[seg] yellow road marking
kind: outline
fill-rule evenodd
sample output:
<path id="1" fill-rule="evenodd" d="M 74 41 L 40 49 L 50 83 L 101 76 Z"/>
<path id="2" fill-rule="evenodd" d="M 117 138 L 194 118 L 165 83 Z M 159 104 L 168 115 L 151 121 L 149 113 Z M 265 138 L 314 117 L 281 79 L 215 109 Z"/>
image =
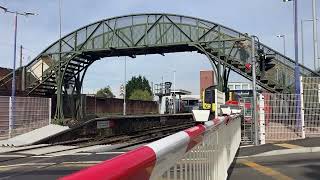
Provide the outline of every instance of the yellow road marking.
<path id="1" fill-rule="evenodd" d="M 275 144 L 275 145 L 286 148 L 291 149 L 302 148 L 302 146 L 291 144 L 285 143 L 281 143 L 283 144 Z"/>
<path id="2" fill-rule="evenodd" d="M 253 162 L 246 160 L 240 160 L 239 162 L 256 170 L 260 172 L 277 180 L 293 180 L 293 179 L 279 172 L 268 167 L 263 166 Z"/>

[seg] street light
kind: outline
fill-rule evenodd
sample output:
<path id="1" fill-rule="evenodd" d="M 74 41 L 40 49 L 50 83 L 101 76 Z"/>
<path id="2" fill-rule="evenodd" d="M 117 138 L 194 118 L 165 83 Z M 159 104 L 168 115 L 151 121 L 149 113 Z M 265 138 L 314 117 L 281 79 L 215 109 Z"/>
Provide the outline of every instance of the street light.
<path id="1" fill-rule="evenodd" d="M 126 80 L 127 82 L 126 77 L 126 70 L 127 72 L 126 68 L 127 70 L 126 65 L 126 57 L 125 55 L 124 64 L 124 90 L 123 105 L 123 114 L 125 117 L 126 113 L 126 82 L 127 84 Z"/>
<path id="2" fill-rule="evenodd" d="M 21 12 L 8 10 L 8 8 L 1 6 L 0 5 L 0 9 L 4 10 L 5 13 L 10 13 L 15 15 L 14 26 L 14 55 L 13 64 L 12 75 L 12 79 L 11 98 L 11 112 L 9 120 L 9 139 L 11 136 L 12 130 L 14 126 L 15 116 L 15 102 L 16 80 L 16 76 L 15 72 L 16 68 L 16 56 L 17 32 L 17 27 L 18 15 L 25 16 L 30 16 L 37 15 L 36 13 L 28 12 Z"/>
<path id="3" fill-rule="evenodd" d="M 314 20 L 312 19 L 303 19 L 305 20 L 301 20 L 301 42 L 302 58 L 302 63 L 304 66 L 304 35 L 303 31 L 304 27 L 304 22 L 309 22 Z M 316 64 L 317 58 L 314 58 L 314 67 L 315 71 L 317 69 L 317 65 Z M 318 19 L 319 18 L 315 19 L 318 20 Z M 314 36 L 313 36 L 314 38 L 316 37 Z"/>
<path id="4" fill-rule="evenodd" d="M 258 37 L 253 35 L 252 37 L 251 35 L 251 50 L 252 68 L 252 79 L 253 97 L 253 114 L 254 130 L 255 134 L 254 143 L 255 145 L 259 145 L 258 136 L 258 127 L 257 110 L 257 99 L 256 82 L 256 64 L 255 43 L 255 39 L 257 39 L 258 45 L 258 49 L 260 49 L 260 42 Z"/>
<path id="5" fill-rule="evenodd" d="M 176 70 L 174 70 L 173 73 L 173 91 L 174 89 L 173 94 L 173 114 L 176 114 Z"/>
<path id="6" fill-rule="evenodd" d="M 300 68 L 298 60 L 299 52 L 298 45 L 299 47 L 298 36 L 298 0 L 282 0 L 285 2 L 289 1 L 293 1 L 294 5 L 294 38 L 295 56 L 295 71 L 294 75 L 295 85 L 295 94 L 297 103 L 296 106 L 296 111 L 298 112 L 296 116 L 296 118 L 298 121 L 298 129 L 299 127 L 303 128 L 304 125 L 303 124 L 300 112 L 299 110 L 301 107 L 300 102 L 301 104 L 301 98 L 300 79 Z M 302 138 L 304 138 L 304 134 L 302 129 Z"/>
<path id="7" fill-rule="evenodd" d="M 293 1 L 294 9 L 294 40 L 295 58 L 295 71 L 294 75 L 295 83 L 295 94 L 300 94 L 300 69 L 298 59 L 298 54 L 299 56 L 298 49 L 298 15 L 298 0 L 283 0 L 283 2 L 286 2 Z"/>
<path id="8" fill-rule="evenodd" d="M 62 18 L 61 11 L 62 11 L 61 8 L 62 10 L 61 5 L 61 0 L 59 0 L 59 39 L 61 39 L 62 29 L 61 31 L 62 27 Z"/>
<path id="9" fill-rule="evenodd" d="M 317 28 L 317 21 L 316 16 L 317 18 L 316 4 L 316 0 L 312 0 L 312 7 L 313 11 L 312 9 L 313 15 L 313 35 L 314 51 L 314 61 L 317 62 L 318 60 L 318 45 Z M 315 67 L 315 70 L 317 70 L 319 65 L 319 63 L 314 63 L 318 66 Z"/>
<path id="10" fill-rule="evenodd" d="M 286 57 L 286 44 L 285 35 L 277 35 L 278 38 L 282 38 L 283 40 L 283 48 L 284 54 Z"/>

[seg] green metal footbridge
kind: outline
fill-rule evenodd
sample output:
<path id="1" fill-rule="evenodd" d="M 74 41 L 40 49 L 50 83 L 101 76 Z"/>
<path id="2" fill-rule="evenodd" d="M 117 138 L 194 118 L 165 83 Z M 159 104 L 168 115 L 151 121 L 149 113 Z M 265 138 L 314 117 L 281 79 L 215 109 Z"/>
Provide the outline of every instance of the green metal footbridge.
<path id="1" fill-rule="evenodd" d="M 20 74 L 22 83 L 20 91 L 27 96 L 48 96 L 57 95 L 56 118 L 63 119 L 63 95 L 67 94 L 72 95 L 71 104 L 74 118 L 81 118 L 80 105 L 80 98 L 83 79 L 89 66 L 97 60 L 108 57 L 127 56 L 134 58 L 138 55 L 156 54 L 160 54 L 180 52 L 190 52 L 194 51 L 206 55 L 216 73 L 219 87 L 222 90 L 226 90 L 230 72 L 233 71 L 252 81 L 252 71 L 245 66 L 251 62 L 250 54 L 251 50 L 251 39 L 247 34 L 241 33 L 219 24 L 209 21 L 197 18 L 172 14 L 167 14 L 155 13 L 153 14 L 136 14 L 105 19 L 80 28 L 58 40 L 51 45 L 41 53 L 26 66 L 17 69 L 17 74 Z M 274 56 L 273 63 L 276 66 L 265 72 L 262 78 L 259 68 L 257 68 L 257 82 L 259 86 L 271 92 L 293 92 L 294 86 L 294 70 L 295 62 L 291 59 L 272 49 L 261 43 L 255 42 L 256 49 L 260 48 L 266 54 L 270 54 Z M 301 76 L 318 76 L 320 75 L 304 66 L 300 65 Z M 9 89 L 12 77 L 12 73 L 0 80 L 0 87 Z"/>

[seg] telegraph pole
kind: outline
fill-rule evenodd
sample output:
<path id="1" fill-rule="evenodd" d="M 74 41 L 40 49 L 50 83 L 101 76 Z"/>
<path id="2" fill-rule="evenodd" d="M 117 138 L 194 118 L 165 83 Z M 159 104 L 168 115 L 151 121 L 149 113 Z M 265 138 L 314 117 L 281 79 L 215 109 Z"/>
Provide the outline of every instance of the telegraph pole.
<path id="1" fill-rule="evenodd" d="M 20 67 L 22 67 L 22 55 L 23 47 L 24 46 L 20 45 Z"/>
<path id="2" fill-rule="evenodd" d="M 312 9 L 313 17 L 313 35 L 314 51 L 314 58 L 315 70 L 317 71 L 320 65 L 319 63 L 318 56 L 318 45 L 317 28 L 317 17 L 316 4 L 316 0 L 312 0 L 312 7 L 313 11 Z"/>
<path id="3" fill-rule="evenodd" d="M 125 117 L 126 113 L 126 57 L 125 55 L 124 64 L 124 90 L 123 105 L 123 114 Z"/>
<path id="4" fill-rule="evenodd" d="M 253 103 L 253 117 L 255 137 L 254 141 L 255 145 L 259 145 L 258 136 L 258 121 L 256 111 L 257 113 L 257 100 L 256 83 L 256 65 L 255 48 L 255 38 L 258 38 L 255 36 L 251 36 L 251 49 L 252 69 L 252 79 Z"/>
<path id="5" fill-rule="evenodd" d="M 173 91 L 174 89 L 173 96 L 173 114 L 176 114 L 176 81 L 175 83 L 176 79 L 176 70 L 174 70 L 173 73 Z"/>
<path id="6" fill-rule="evenodd" d="M 300 94 L 300 69 L 298 59 L 299 58 L 298 53 L 298 45 L 299 47 L 298 40 L 298 0 L 293 0 L 294 6 L 294 38 L 295 56 L 295 92 L 296 94 Z"/>

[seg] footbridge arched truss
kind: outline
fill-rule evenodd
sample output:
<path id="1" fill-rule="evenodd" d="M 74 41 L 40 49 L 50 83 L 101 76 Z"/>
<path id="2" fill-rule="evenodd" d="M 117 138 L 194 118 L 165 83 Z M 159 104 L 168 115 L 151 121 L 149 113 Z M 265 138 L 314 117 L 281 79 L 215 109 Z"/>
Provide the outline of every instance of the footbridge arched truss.
<path id="1" fill-rule="evenodd" d="M 225 91 L 230 71 L 233 71 L 250 80 L 252 79 L 252 72 L 244 66 L 251 62 L 250 54 L 251 48 L 251 40 L 249 36 L 219 24 L 198 18 L 171 14 L 132 14 L 134 15 L 121 16 L 102 20 L 80 28 L 58 40 L 51 45 L 26 66 L 18 70 L 23 78 L 21 89 L 28 95 L 33 95 L 48 96 L 57 93 L 58 103 L 62 104 L 61 97 L 63 93 L 80 94 L 83 78 L 88 67 L 95 61 L 105 57 L 125 56 L 129 56 L 133 58 L 138 55 L 171 53 L 176 52 L 196 51 L 207 56 L 216 72 L 218 83 L 221 89 Z M 260 75 L 259 68 L 257 68 L 257 79 L 259 85 L 265 89 L 272 92 L 291 92 L 294 87 L 294 61 L 261 43 L 255 42 L 256 48 L 260 47 L 267 54 L 271 54 L 276 57 L 273 61 L 275 67 L 267 71 L 262 79 Z M 318 74 L 300 64 L 301 75 L 306 76 L 318 76 Z M 6 86 L 12 77 L 11 73 L 0 81 L 0 86 Z M 59 105 L 57 105 L 57 113 L 62 113 Z M 76 107 L 78 102 L 74 100 L 72 105 Z"/>

